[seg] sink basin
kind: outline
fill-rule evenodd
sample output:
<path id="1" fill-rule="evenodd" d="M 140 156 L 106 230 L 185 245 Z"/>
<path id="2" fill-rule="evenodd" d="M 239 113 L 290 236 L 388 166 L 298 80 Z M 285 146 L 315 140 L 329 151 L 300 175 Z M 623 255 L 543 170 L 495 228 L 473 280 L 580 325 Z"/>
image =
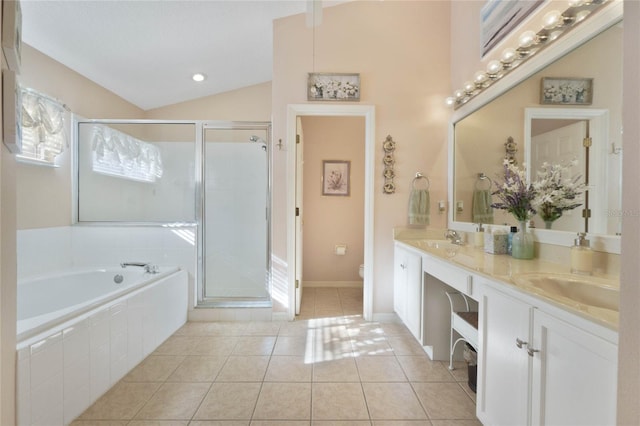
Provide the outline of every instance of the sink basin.
<path id="1" fill-rule="evenodd" d="M 594 277 L 569 274 L 530 273 L 526 274 L 513 275 L 513 280 L 517 285 L 531 289 L 531 290 L 540 292 L 552 298 L 560 298 L 564 300 L 568 299 L 579 304 L 616 311 L 619 309 L 619 291 L 612 281 Z"/>
<path id="2" fill-rule="evenodd" d="M 448 257 L 453 257 L 458 253 L 462 246 L 461 245 L 453 244 L 448 240 L 430 239 L 425 240 L 421 240 L 416 242 L 416 246 L 421 249 L 428 250 L 436 250 L 441 252 Z"/>

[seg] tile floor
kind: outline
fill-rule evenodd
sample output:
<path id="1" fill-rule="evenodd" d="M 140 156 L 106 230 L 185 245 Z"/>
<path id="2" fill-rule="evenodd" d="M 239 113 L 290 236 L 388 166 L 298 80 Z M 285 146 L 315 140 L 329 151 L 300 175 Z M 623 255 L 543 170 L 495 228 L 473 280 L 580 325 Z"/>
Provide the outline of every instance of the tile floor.
<path id="1" fill-rule="evenodd" d="M 300 318 L 293 322 L 212 323 L 190 322 L 185 325 L 73 422 L 72 426 L 152 426 L 200 426 L 281 425 L 285 426 L 394 425 L 468 426 L 480 425 L 475 416 L 474 394 L 467 387 L 466 366 L 463 362 L 451 373 L 446 362 L 431 362 L 403 325 L 367 322 L 362 320 L 362 290 L 313 288 L 305 289 Z"/>

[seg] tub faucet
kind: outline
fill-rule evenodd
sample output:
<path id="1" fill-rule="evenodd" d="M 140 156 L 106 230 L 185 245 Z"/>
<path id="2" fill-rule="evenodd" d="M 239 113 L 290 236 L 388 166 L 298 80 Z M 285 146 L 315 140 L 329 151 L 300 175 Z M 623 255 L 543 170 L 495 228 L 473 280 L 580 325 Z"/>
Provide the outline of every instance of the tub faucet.
<path id="1" fill-rule="evenodd" d="M 460 235 L 454 230 L 448 228 L 445 232 L 444 237 L 452 242 L 453 244 L 462 245 L 464 244 L 462 239 Z"/>
<path id="2" fill-rule="evenodd" d="M 153 265 L 149 263 L 137 262 L 124 262 L 120 263 L 121 268 L 125 268 L 128 266 L 133 266 L 140 267 L 144 268 L 145 272 L 155 274 L 155 273 L 159 273 L 159 269 L 157 265 Z"/>

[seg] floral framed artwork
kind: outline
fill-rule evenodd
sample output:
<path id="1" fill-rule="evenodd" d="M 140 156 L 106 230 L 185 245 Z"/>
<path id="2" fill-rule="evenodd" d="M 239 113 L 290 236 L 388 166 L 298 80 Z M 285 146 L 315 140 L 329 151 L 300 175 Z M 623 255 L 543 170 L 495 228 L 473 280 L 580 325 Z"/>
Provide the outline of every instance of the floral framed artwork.
<path id="1" fill-rule="evenodd" d="M 310 101 L 360 101 L 360 75 L 356 73 L 343 74 L 323 73 L 309 73 L 307 85 L 307 99 Z"/>
<path id="2" fill-rule="evenodd" d="M 591 105 L 593 98 L 593 78 L 557 78 L 543 77 L 541 81 L 541 94 L 540 103 L 554 105 Z"/>
<path id="3" fill-rule="evenodd" d="M 350 196 L 350 161 L 332 160 L 323 160 L 323 168 L 322 191 L 322 196 Z"/>

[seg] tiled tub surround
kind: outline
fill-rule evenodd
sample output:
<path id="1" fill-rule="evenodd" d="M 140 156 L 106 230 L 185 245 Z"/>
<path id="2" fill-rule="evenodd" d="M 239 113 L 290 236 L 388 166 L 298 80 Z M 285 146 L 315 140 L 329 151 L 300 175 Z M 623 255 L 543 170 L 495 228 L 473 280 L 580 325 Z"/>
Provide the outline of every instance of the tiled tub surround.
<path id="1" fill-rule="evenodd" d="M 68 313 L 62 323 L 51 320 L 52 328 L 18 342 L 17 397 L 18 425 L 46 425 L 50 426 L 67 424 L 97 399 L 186 322 L 187 316 L 187 272 L 178 269 L 163 274 L 119 297 L 109 299 L 99 306 L 93 304 L 89 310 L 77 306 L 79 315 L 70 319 Z M 28 330 L 23 330 L 21 335 L 29 335 Z"/>

